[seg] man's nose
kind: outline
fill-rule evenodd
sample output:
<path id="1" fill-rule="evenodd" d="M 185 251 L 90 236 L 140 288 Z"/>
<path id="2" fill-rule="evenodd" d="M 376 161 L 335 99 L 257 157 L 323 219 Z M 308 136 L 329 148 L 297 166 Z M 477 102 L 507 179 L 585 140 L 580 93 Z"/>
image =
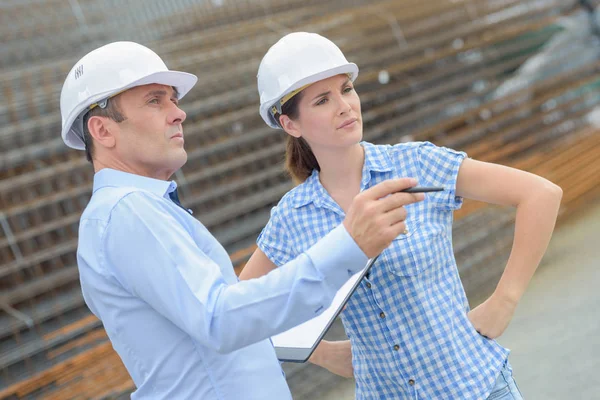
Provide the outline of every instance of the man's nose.
<path id="1" fill-rule="evenodd" d="M 174 104 L 174 108 L 170 114 L 169 119 L 169 123 L 174 124 L 180 124 L 184 122 L 186 118 L 186 114 L 179 106 Z"/>

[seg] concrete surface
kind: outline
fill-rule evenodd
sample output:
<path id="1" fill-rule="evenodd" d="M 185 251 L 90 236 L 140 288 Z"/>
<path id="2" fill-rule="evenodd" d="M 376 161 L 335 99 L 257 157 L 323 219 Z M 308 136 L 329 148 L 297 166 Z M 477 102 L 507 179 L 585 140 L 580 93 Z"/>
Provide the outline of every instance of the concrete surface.
<path id="1" fill-rule="evenodd" d="M 587 400 L 600 399 L 600 201 L 556 229 L 548 250 L 517 310 L 511 324 L 499 341 L 504 346 L 512 350 L 510 358 L 516 380 L 525 399 L 530 400 L 542 399 L 547 400 Z M 354 398 L 354 381 L 347 380 L 323 396 L 321 400 L 348 400 Z"/>

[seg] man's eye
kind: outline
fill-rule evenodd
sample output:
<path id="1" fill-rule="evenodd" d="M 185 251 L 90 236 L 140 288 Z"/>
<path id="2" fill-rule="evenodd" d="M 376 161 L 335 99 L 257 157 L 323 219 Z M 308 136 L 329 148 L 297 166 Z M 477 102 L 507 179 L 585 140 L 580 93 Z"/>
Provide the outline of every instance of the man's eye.
<path id="1" fill-rule="evenodd" d="M 150 100 L 149 103 L 154 104 L 159 104 L 159 100 L 158 98 L 154 98 Z"/>

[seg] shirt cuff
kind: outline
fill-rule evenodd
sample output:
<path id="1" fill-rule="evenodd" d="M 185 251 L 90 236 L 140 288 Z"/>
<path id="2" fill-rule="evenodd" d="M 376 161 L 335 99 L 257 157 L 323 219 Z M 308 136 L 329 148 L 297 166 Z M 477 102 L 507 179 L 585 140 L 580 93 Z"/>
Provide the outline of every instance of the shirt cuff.
<path id="1" fill-rule="evenodd" d="M 325 278 L 332 281 L 336 286 L 341 286 L 353 275 L 361 270 L 366 266 L 369 259 L 346 230 L 342 223 L 305 252 L 310 259 L 317 270 L 322 273 Z"/>

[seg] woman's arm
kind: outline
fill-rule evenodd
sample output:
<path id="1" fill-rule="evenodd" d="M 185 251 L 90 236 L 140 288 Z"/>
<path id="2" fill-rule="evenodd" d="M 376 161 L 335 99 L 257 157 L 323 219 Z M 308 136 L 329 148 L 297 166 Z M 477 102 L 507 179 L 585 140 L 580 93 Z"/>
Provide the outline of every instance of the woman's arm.
<path id="1" fill-rule="evenodd" d="M 240 280 L 247 280 L 260 277 L 268 273 L 273 270 L 277 267 L 264 253 L 260 248 L 257 248 L 248 261 L 242 270 L 239 276 Z"/>
<path id="2" fill-rule="evenodd" d="M 330 342 L 322 340 L 315 350 L 309 361 L 326 369 L 335 374 L 348 378 L 353 376 L 352 360 L 350 344 L 350 340 Z M 239 276 L 240 280 L 246 280 L 260 277 L 268 273 L 277 267 L 265 254 L 260 248 L 257 248 L 243 269 Z"/>
<path id="3" fill-rule="evenodd" d="M 460 168 L 457 181 L 456 195 L 463 197 L 500 205 L 514 206 L 517 208 L 514 238 L 511 254 L 504 272 L 493 295 L 480 306 L 471 311 L 469 315 L 474 326 L 482 335 L 493 338 L 501 335 L 510 321 L 515 308 L 526 289 L 548 246 L 555 224 L 562 196 L 562 189 L 546 179 L 524 171 L 500 165 L 465 159 Z"/>

